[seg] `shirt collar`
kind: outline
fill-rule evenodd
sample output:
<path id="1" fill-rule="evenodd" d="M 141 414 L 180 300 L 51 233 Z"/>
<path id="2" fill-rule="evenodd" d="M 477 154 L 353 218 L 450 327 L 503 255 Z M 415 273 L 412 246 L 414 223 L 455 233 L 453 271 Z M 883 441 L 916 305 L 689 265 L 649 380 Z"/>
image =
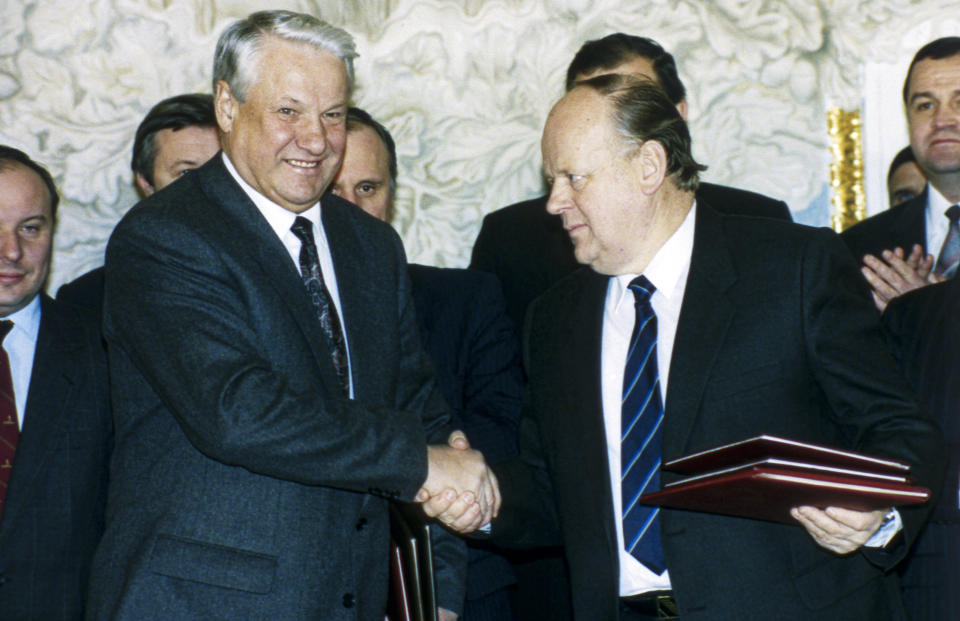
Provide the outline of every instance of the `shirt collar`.
<path id="1" fill-rule="evenodd" d="M 41 309 L 40 294 L 34 296 L 33 300 L 24 307 L 1 319 L 13 321 L 14 325 L 11 331 L 20 333 L 32 342 L 35 342 L 38 334 L 41 315 Z"/>
<path id="2" fill-rule="evenodd" d="M 319 202 L 300 214 L 293 213 L 269 199 L 249 185 L 240 175 L 224 151 L 222 153 L 223 161 L 228 171 L 241 188 L 250 198 L 280 239 L 288 234 L 297 216 L 305 217 L 313 223 L 316 228 L 321 228 Z"/>
<path id="3" fill-rule="evenodd" d="M 688 274 L 693 250 L 695 217 L 697 205 L 695 200 L 684 220 L 678 228 L 656 253 L 643 273 L 656 288 L 655 294 L 663 295 L 671 305 L 678 305 L 679 301 L 673 299 L 681 290 L 682 279 Z M 640 274 L 623 274 L 615 277 L 616 284 L 613 301 L 615 309 L 628 297 L 629 303 L 634 304 L 634 296 L 628 289 L 630 282 Z"/>
<path id="4" fill-rule="evenodd" d="M 950 201 L 931 184 L 928 183 L 927 203 L 929 212 L 936 217 L 939 218 L 943 217 L 946 210 L 953 205 Z"/>

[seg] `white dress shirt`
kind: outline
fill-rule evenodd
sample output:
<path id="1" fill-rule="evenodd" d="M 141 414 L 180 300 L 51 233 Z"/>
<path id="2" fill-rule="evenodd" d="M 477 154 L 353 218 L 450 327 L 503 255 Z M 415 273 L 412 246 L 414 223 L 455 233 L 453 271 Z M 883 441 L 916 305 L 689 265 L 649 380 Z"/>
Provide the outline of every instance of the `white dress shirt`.
<path id="1" fill-rule="evenodd" d="M 300 214 L 296 214 L 271 201 L 245 182 L 236 170 L 229 158 L 223 152 L 222 157 L 228 171 L 254 203 L 287 250 L 296 270 L 300 273 L 300 255 L 301 242 L 291 229 L 298 215 L 311 221 L 322 275 L 326 286 L 338 314 L 346 348 L 350 385 L 349 394 L 353 399 L 353 389 L 349 345 L 345 318 L 341 306 L 332 256 L 322 221 L 319 202 Z"/>
<path id="2" fill-rule="evenodd" d="M 609 279 L 604 311 L 601 361 L 602 371 L 602 399 L 620 564 L 620 596 L 626 596 L 648 591 L 670 588 L 669 571 L 657 576 L 626 551 L 623 540 L 621 485 L 621 402 L 624 367 L 628 348 L 636 317 L 634 295 L 628 288 L 629 282 L 640 274 L 626 274 Z M 657 316 L 657 358 L 662 402 L 665 406 L 672 351 L 692 255 L 696 206 L 695 202 L 681 225 L 655 255 L 643 273 L 657 289 L 651 297 L 651 304 Z"/>
<path id="3" fill-rule="evenodd" d="M 14 325 L 10 332 L 3 341 L 3 347 L 9 359 L 16 406 L 20 428 L 22 430 L 39 329 L 41 316 L 40 296 L 36 295 L 28 305 L 12 314 L 2 318 L 13 321 Z"/>
<path id="4" fill-rule="evenodd" d="M 950 222 L 945 213 L 952 203 L 930 184 L 928 182 L 927 202 L 925 212 L 926 252 L 933 255 L 935 262 L 938 257 L 949 231 Z M 904 247 L 904 252 L 908 255 L 911 249 Z"/>

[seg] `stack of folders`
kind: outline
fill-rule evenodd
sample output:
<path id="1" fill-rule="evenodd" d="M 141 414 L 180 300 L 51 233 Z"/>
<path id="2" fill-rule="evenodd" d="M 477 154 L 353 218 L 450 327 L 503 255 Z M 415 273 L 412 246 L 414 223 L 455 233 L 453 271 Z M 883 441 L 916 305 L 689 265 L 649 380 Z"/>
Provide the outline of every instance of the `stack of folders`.
<path id="1" fill-rule="evenodd" d="M 389 504 L 391 531 L 390 572 L 391 582 L 388 601 L 387 621 L 437 621 L 436 585 L 431 542 L 431 526 L 417 505 L 395 502 Z"/>
<path id="2" fill-rule="evenodd" d="M 766 435 L 751 438 L 673 459 L 663 464 L 662 469 L 686 476 L 664 485 L 661 490 L 643 495 L 638 501 L 644 504 L 746 517 L 792 524 L 798 523 L 789 514 L 790 508 L 798 506 L 839 507 L 861 511 L 869 511 L 895 506 L 921 504 L 930 498 L 930 490 L 915 485 L 907 463 Z"/>

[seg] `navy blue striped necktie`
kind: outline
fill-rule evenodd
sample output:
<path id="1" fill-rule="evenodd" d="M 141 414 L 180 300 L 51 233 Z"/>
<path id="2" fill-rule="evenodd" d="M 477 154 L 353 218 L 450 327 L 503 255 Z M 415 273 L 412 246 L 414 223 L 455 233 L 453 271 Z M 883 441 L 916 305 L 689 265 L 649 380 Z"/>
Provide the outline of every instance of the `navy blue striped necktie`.
<path id="1" fill-rule="evenodd" d="M 659 508 L 637 503 L 642 494 L 660 489 L 661 440 L 664 411 L 660 390 L 657 356 L 657 319 L 649 300 L 656 288 L 645 276 L 638 276 L 628 286 L 635 296 L 636 320 L 625 364 L 621 410 L 621 480 L 623 528 L 625 547 L 633 556 L 656 574 L 661 574 L 666 566 L 660 539 Z"/>

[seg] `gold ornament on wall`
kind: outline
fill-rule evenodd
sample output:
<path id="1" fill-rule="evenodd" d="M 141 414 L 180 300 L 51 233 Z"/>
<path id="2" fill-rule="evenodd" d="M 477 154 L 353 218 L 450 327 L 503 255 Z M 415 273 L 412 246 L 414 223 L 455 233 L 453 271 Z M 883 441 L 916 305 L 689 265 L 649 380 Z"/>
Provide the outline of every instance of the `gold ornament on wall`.
<path id="1" fill-rule="evenodd" d="M 860 116 L 860 110 L 844 110 L 838 107 L 831 107 L 826 114 L 832 159 L 829 173 L 831 189 L 831 204 L 832 208 L 831 225 L 835 231 L 840 232 L 864 218 L 866 214 L 866 205 L 863 178 L 864 174 Z"/>

